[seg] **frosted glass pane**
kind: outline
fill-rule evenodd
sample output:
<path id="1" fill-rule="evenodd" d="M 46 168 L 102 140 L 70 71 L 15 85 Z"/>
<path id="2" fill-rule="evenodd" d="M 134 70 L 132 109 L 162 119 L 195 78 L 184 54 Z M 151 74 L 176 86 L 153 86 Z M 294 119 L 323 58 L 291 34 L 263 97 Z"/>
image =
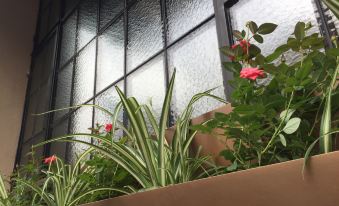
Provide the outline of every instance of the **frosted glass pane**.
<path id="1" fill-rule="evenodd" d="M 224 93 L 221 61 L 220 63 L 219 49 L 216 31 L 215 21 L 213 20 L 208 23 L 198 30 L 180 42 L 169 50 L 169 67 L 172 74 L 175 67 L 177 69 L 177 73 L 174 91 L 173 102 L 172 109 L 175 117 L 182 112 L 187 105 L 193 95 L 216 87 L 219 88 L 213 92 L 224 99 Z M 216 108 L 222 104 L 209 98 L 205 98 L 195 104 L 195 109 L 192 116 L 196 116 L 204 113 Z"/>
<path id="2" fill-rule="evenodd" d="M 34 65 L 33 70 L 31 75 L 32 75 L 31 93 L 35 92 L 41 85 L 42 84 L 46 83 L 46 82 L 51 76 L 54 67 L 55 47 L 56 39 L 54 35 L 44 46 L 37 56 L 34 62 Z"/>
<path id="3" fill-rule="evenodd" d="M 172 42 L 199 24 L 210 16 L 214 13 L 213 0 L 166 0 L 168 11 L 167 9 L 168 21 L 168 34 L 169 42 Z"/>
<path id="4" fill-rule="evenodd" d="M 75 105 L 83 103 L 94 95 L 94 89 L 95 67 L 95 53 L 96 49 L 95 45 L 95 41 L 94 41 L 86 47 L 79 55 L 77 58 L 75 70 L 74 85 L 73 104 Z"/>
<path id="5" fill-rule="evenodd" d="M 59 109 L 63 108 L 68 107 L 70 106 L 71 92 L 72 84 L 73 64 L 74 63 L 71 63 L 57 73 L 57 77 L 58 75 L 55 102 L 55 109 Z M 54 113 L 54 118 L 55 120 L 61 117 L 66 114 L 69 110 L 62 110 L 64 111 L 59 111 Z"/>
<path id="6" fill-rule="evenodd" d="M 30 100 L 29 100 L 27 112 L 26 116 L 25 131 L 24 136 L 24 140 L 26 140 L 32 137 L 33 130 L 35 117 L 31 114 L 35 114 L 38 102 L 38 91 L 30 96 Z"/>
<path id="7" fill-rule="evenodd" d="M 114 19 L 124 8 L 124 1 L 122 0 L 101 0 L 100 15 L 100 27 L 102 27 L 107 24 L 110 20 Z"/>
<path id="8" fill-rule="evenodd" d="M 98 1 L 96 0 L 86 0 L 81 3 L 81 5 L 79 11 L 79 15 L 78 36 L 78 50 L 82 48 L 84 46 L 96 35 L 97 29 L 97 6 Z"/>
<path id="9" fill-rule="evenodd" d="M 160 116 L 166 88 L 165 87 L 165 73 L 164 68 L 163 55 L 161 55 L 127 77 L 127 92 L 128 96 L 132 97 L 132 96 L 136 98 L 140 104 L 152 103 L 153 109 L 158 117 Z"/>
<path id="10" fill-rule="evenodd" d="M 99 37 L 98 46 L 98 57 L 97 78 L 97 91 L 100 91 L 123 76 L 124 74 L 124 32 L 123 21 L 121 18 L 119 21 L 111 26 Z"/>
<path id="11" fill-rule="evenodd" d="M 264 37 L 264 44 L 256 44 L 261 48 L 264 55 L 266 55 L 274 51 L 276 47 L 286 42 L 288 37 L 293 33 L 295 24 L 299 21 L 312 22 L 312 25 L 315 25 L 310 32 L 319 32 L 317 24 L 313 5 L 312 0 L 286 0 L 282 1 L 262 0 L 241 0 L 231 8 L 231 16 L 233 25 L 233 29 L 237 29 L 239 30 L 244 28 L 246 23 L 251 20 L 255 22 L 259 25 L 263 23 L 270 22 L 274 23 L 278 25 L 277 29 L 271 34 Z"/>
<path id="12" fill-rule="evenodd" d="M 142 1 L 138 1 L 132 8 L 128 13 L 129 17 L 128 22 L 129 22 L 128 29 L 128 55 L 127 59 L 128 63 L 128 71 L 130 71 L 142 63 L 163 48 L 162 39 L 162 31 L 161 14 L 160 1 L 156 0 L 146 0 Z"/>
<path id="13" fill-rule="evenodd" d="M 62 38 L 61 48 L 60 59 L 60 66 L 63 66 L 74 54 L 75 48 L 76 32 L 76 28 L 77 14 L 75 11 L 66 21 L 63 25 Z"/>
<path id="14" fill-rule="evenodd" d="M 50 98 L 51 90 L 50 85 L 48 82 L 47 84 L 41 87 L 39 91 L 39 95 L 38 104 L 36 111 L 36 114 L 42 113 L 46 112 L 50 110 L 49 107 Z M 40 132 L 44 129 L 46 123 L 47 115 L 42 115 L 44 116 L 35 116 L 35 120 L 34 131 L 33 133 L 34 135 Z"/>
<path id="15" fill-rule="evenodd" d="M 71 122 L 70 134 L 86 133 L 90 133 L 92 132 L 88 129 L 93 127 L 92 126 L 92 121 L 93 111 L 92 107 L 83 107 L 75 111 L 73 115 L 72 113 Z M 70 156 L 71 154 L 70 160 L 75 160 L 77 156 L 78 155 L 85 151 L 88 147 L 83 144 L 77 143 L 70 143 Z M 84 141 L 89 142 L 91 141 L 88 137 L 84 136 L 83 137 L 79 137 L 73 138 Z"/>
<path id="16" fill-rule="evenodd" d="M 65 2 L 66 12 L 70 12 L 76 5 L 80 0 L 65 0 Z"/>
<path id="17" fill-rule="evenodd" d="M 116 106 L 120 101 L 119 95 L 118 95 L 114 86 L 109 89 L 103 93 L 98 96 L 95 100 L 96 100 L 95 104 L 104 108 L 113 113 Z M 107 114 L 98 109 L 95 109 L 95 123 L 97 123 L 101 125 L 112 123 L 111 117 Z M 120 82 L 116 85 L 123 91 L 124 91 L 124 82 Z M 123 117 L 122 112 L 120 116 L 120 121 L 122 121 Z"/>
<path id="18" fill-rule="evenodd" d="M 65 157 L 67 145 L 67 143 L 63 142 L 53 142 L 52 144 L 51 142 L 50 153 L 52 155 L 56 155 L 64 159 Z M 52 138 L 55 138 L 68 134 L 68 120 L 66 120 L 61 123 L 53 128 L 52 134 Z"/>

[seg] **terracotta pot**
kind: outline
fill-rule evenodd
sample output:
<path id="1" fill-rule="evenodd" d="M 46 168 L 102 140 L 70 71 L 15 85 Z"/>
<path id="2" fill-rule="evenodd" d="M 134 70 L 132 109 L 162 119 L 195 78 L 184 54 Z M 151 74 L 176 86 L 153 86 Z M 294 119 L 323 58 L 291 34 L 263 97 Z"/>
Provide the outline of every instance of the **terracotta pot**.
<path id="1" fill-rule="evenodd" d="M 181 206 L 204 206 L 208 205 L 219 206 L 235 205 L 244 206 L 285 206 L 289 205 L 294 206 L 334 206 L 339 205 L 339 151 L 327 154 L 312 157 L 308 168 L 304 174 L 303 179 L 302 172 L 303 159 L 296 160 L 262 167 L 223 175 L 171 186 L 145 192 L 128 195 L 89 204 L 85 206 Z"/>

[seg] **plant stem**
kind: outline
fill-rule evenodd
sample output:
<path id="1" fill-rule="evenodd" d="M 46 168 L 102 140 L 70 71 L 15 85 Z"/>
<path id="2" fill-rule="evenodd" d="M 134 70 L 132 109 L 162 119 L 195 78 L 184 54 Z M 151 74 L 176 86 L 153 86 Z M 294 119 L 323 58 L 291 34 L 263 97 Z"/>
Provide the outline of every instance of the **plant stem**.
<path id="1" fill-rule="evenodd" d="M 282 129 L 283 124 L 284 126 L 285 120 L 286 118 L 291 105 L 291 103 L 294 97 L 294 91 L 293 91 L 290 97 L 290 98 L 289 102 L 285 111 L 286 111 L 284 117 L 280 123 L 278 127 L 275 131 L 272 137 L 269 142 L 265 148 L 261 153 L 262 155 L 267 152 L 268 148 L 269 149 L 276 138 L 280 133 Z"/>

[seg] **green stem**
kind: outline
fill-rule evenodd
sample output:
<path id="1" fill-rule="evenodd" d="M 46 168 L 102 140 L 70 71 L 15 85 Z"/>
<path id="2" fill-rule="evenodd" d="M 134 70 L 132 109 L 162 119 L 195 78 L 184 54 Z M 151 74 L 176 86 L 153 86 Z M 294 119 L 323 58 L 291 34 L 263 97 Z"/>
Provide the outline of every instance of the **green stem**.
<path id="1" fill-rule="evenodd" d="M 261 153 L 262 155 L 267 152 L 267 151 L 271 146 L 275 140 L 277 136 L 281 133 L 282 128 L 285 123 L 286 118 L 291 105 L 292 101 L 294 97 L 294 91 L 293 91 L 290 97 L 290 98 L 289 102 L 285 111 L 286 111 L 284 116 L 278 127 L 275 131 L 272 137 L 269 142 L 265 148 Z"/>

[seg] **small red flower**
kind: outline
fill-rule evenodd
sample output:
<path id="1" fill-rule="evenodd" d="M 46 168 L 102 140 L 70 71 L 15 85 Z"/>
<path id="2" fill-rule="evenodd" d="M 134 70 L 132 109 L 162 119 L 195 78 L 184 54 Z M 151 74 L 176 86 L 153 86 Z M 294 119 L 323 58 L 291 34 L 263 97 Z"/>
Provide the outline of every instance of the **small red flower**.
<path id="1" fill-rule="evenodd" d="M 254 80 L 255 80 L 259 77 L 264 77 L 265 75 L 264 71 L 257 68 L 243 68 L 240 73 L 240 77 L 243 78 Z"/>
<path id="2" fill-rule="evenodd" d="M 112 130 L 112 124 L 106 124 L 105 127 L 105 131 L 107 132 L 111 132 Z"/>
<path id="3" fill-rule="evenodd" d="M 240 45 L 242 48 L 244 53 L 247 53 L 247 48 L 251 46 L 251 44 L 247 41 L 244 39 L 240 41 Z"/>
<path id="4" fill-rule="evenodd" d="M 57 158 L 54 154 L 53 156 L 48 157 L 44 159 L 44 163 L 46 164 L 50 164 L 54 162 L 54 160 L 55 162 Z"/>

